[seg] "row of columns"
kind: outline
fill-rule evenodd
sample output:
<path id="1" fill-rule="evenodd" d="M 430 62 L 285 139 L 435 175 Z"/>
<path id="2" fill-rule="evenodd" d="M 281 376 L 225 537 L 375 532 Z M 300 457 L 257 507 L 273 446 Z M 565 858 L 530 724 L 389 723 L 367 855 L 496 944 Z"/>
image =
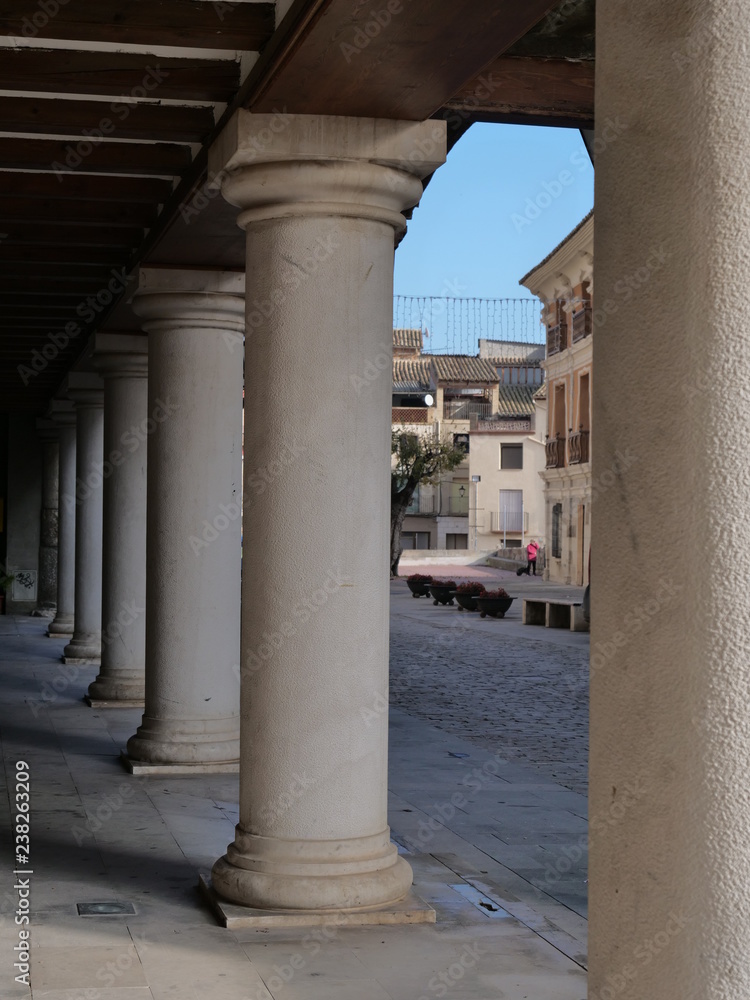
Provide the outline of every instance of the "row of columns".
<path id="1" fill-rule="evenodd" d="M 77 414 L 75 443 L 67 425 L 61 443 L 61 534 L 58 615 L 49 634 L 72 634 L 63 654 L 66 660 L 102 663 L 87 700 L 97 706 L 144 704 L 143 720 L 126 747 L 132 770 L 240 769 L 240 818 L 235 839 L 213 870 L 214 888 L 226 899 L 260 908 L 318 909 L 379 906 L 403 898 L 411 883 L 411 870 L 390 842 L 386 805 L 388 653 L 388 549 L 390 450 L 390 378 L 368 379 L 373 357 L 391 342 L 394 235 L 405 228 L 403 212 L 420 200 L 422 179 L 445 159 L 444 124 L 306 117 L 239 114 L 214 146 L 212 169 L 247 234 L 247 274 L 162 268 L 143 268 L 132 306 L 147 335 L 98 334 L 92 352 L 97 375 L 70 376 L 68 390 Z M 245 485 L 241 486 L 243 363 L 245 403 Z M 72 509 L 75 521 L 75 585 L 71 584 Z"/>
<path id="2" fill-rule="evenodd" d="M 750 739 L 747 730 L 747 587 L 750 526 L 743 389 L 750 383 L 744 238 L 750 223 L 743 115 L 750 16 L 740 0 L 635 5 L 648 16 L 634 18 L 631 0 L 613 0 L 597 7 L 597 285 L 606 309 L 605 328 L 597 328 L 594 481 L 599 483 L 619 453 L 633 458 L 612 487 L 600 488 L 593 514 L 591 804 L 590 997 L 629 999 L 746 998 L 750 989 L 748 879 Z M 362 905 L 404 892 L 408 869 L 388 852 L 384 805 L 386 716 L 366 728 L 357 703 L 385 692 L 387 386 L 362 376 L 364 359 L 390 341 L 390 273 L 393 230 L 419 193 L 415 176 L 431 171 L 443 155 L 421 156 L 437 126 L 238 114 L 213 151 L 212 165 L 248 233 L 244 570 L 242 620 L 241 803 L 237 837 L 213 872 L 218 890 L 235 901 L 268 906 Z M 214 654 L 196 639 L 208 627 L 202 608 L 155 597 L 154 590 L 175 585 L 183 539 L 170 532 L 170 518 L 149 511 L 148 621 L 148 673 L 144 727 L 164 714 L 169 694 L 184 697 L 176 675 L 172 687 L 155 679 L 178 642 L 191 693 L 200 670 L 181 629 L 188 629 L 208 670 Z M 194 488 L 202 503 L 205 470 L 191 464 L 193 482 L 184 498 L 169 494 L 182 532 Z M 183 369 L 181 404 L 201 406 L 202 372 Z M 303 624 L 292 604 L 323 579 L 320 603 Z M 312 783 L 314 794 L 293 795 L 294 775 Z M 289 448 L 294 474 L 285 475 L 278 448 Z M 196 521 L 217 516 L 195 503 Z M 148 454 L 167 461 L 153 437 Z M 317 261 L 316 281 L 311 281 L 305 260 Z M 206 595 L 196 584 L 178 594 Z M 152 539 L 151 524 L 170 538 Z"/>

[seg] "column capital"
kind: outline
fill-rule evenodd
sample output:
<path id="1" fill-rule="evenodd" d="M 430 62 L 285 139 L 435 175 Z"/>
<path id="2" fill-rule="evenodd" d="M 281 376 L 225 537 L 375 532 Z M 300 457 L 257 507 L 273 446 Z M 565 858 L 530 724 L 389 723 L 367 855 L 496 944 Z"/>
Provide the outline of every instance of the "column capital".
<path id="1" fill-rule="evenodd" d="M 103 378 L 114 377 L 146 377 L 148 373 L 148 338 L 140 334 L 106 333 L 96 333 L 94 340 L 92 362 Z"/>
<path id="2" fill-rule="evenodd" d="M 421 180 L 445 162 L 447 146 L 445 121 L 412 122 L 383 119 L 309 115 L 255 114 L 239 109 L 228 123 L 209 153 L 209 174 L 220 187 L 226 200 L 242 209 L 237 222 L 243 228 L 258 221 L 299 216 L 322 215 L 365 219 L 391 225 L 398 233 L 407 226 L 402 212 L 415 206 L 423 193 Z"/>
<path id="3" fill-rule="evenodd" d="M 70 372 L 67 377 L 64 386 L 66 395 L 74 402 L 77 410 L 86 407 L 103 408 L 103 382 L 99 375 L 91 372 Z"/>
<path id="4" fill-rule="evenodd" d="M 51 419 L 39 418 L 36 421 L 36 426 L 37 436 L 44 442 L 56 441 L 59 439 L 60 425 Z"/>
<path id="5" fill-rule="evenodd" d="M 74 403 L 69 399 L 51 399 L 46 415 L 48 419 L 52 421 L 60 427 L 66 426 L 73 427 L 76 423 L 76 413 Z"/>
<path id="6" fill-rule="evenodd" d="M 210 330 L 229 329 L 244 333 L 245 320 L 244 311 L 245 273 L 240 272 L 166 268 L 140 268 L 139 273 L 138 288 L 131 303 L 132 310 L 143 320 L 143 328 L 148 332 L 178 327 L 203 328 Z"/>

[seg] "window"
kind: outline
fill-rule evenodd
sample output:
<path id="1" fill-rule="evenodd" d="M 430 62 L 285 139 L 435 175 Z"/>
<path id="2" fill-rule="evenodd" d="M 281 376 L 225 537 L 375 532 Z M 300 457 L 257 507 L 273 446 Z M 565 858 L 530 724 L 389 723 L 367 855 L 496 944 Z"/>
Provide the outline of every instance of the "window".
<path id="1" fill-rule="evenodd" d="M 403 550 L 417 549 L 426 550 L 430 549 L 430 532 L 402 532 L 401 539 Z"/>
<path id="2" fill-rule="evenodd" d="M 453 444 L 456 449 L 462 450 L 465 454 L 469 454 L 470 442 L 470 438 L 469 434 L 453 434 Z"/>
<path id="3" fill-rule="evenodd" d="M 562 520 L 562 504 L 559 503 L 552 506 L 551 555 L 555 558 L 561 558 Z"/>
<path id="4" fill-rule="evenodd" d="M 449 550 L 468 550 L 468 534 L 464 533 L 448 533 L 446 536 L 446 548 Z"/>
<path id="5" fill-rule="evenodd" d="M 523 469 L 523 445 L 519 444 L 503 444 L 501 447 L 501 456 L 500 469 L 520 470 Z"/>
<path id="6" fill-rule="evenodd" d="M 523 490 L 499 490 L 499 531 L 521 532 L 523 528 Z"/>

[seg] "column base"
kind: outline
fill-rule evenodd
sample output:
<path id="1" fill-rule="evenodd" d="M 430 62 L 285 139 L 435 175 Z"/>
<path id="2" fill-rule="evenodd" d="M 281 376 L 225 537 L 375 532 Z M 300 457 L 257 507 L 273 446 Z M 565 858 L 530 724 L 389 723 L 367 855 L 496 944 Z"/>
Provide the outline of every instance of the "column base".
<path id="1" fill-rule="evenodd" d="M 269 910 L 229 903 L 218 895 L 208 874 L 200 873 L 198 887 L 220 924 L 230 930 L 245 928 L 265 929 L 270 928 L 333 926 L 364 926 L 431 923 L 436 922 L 436 911 L 410 890 L 404 898 L 396 903 L 377 907 L 341 910 Z"/>
<path id="2" fill-rule="evenodd" d="M 133 700 L 123 699 L 111 700 L 91 698 L 88 694 L 84 696 L 83 701 L 90 707 L 94 709 L 122 708 L 125 709 L 143 709 L 145 706 L 143 699 L 131 699 Z"/>
<path id="3" fill-rule="evenodd" d="M 47 633 L 48 637 L 55 637 L 73 635 L 74 631 L 74 620 L 73 615 L 58 614 L 48 626 Z"/>
<path id="4" fill-rule="evenodd" d="M 247 834 L 238 826 L 235 842 L 229 845 L 226 855 L 215 863 L 211 872 L 214 889 L 225 901 L 264 910 L 355 910 L 392 905 L 405 898 L 412 885 L 412 869 L 391 843 L 388 829 L 377 835 L 346 840 L 284 840 Z"/>
<path id="5" fill-rule="evenodd" d="M 127 741 L 126 757 L 136 765 L 156 765 L 197 767 L 207 765 L 232 765 L 232 769 L 236 769 L 239 759 L 239 719 L 189 720 L 163 720 L 150 718 L 144 715 L 136 734 Z"/>
<path id="6" fill-rule="evenodd" d="M 239 773 L 239 760 L 213 763 L 152 763 L 136 760 L 129 756 L 126 750 L 121 750 L 120 759 L 128 772 L 137 776 L 151 776 L 191 774 Z"/>
<path id="7" fill-rule="evenodd" d="M 77 635 L 74 633 L 72 640 L 65 647 L 62 654 L 64 663 L 100 663 L 101 655 L 101 641 L 98 636 L 85 633 Z"/>
<path id="8" fill-rule="evenodd" d="M 105 673 L 104 669 L 90 685 L 84 700 L 93 707 L 105 707 L 121 705 L 125 707 L 144 707 L 145 697 L 145 678 L 143 670 L 111 669 Z"/>

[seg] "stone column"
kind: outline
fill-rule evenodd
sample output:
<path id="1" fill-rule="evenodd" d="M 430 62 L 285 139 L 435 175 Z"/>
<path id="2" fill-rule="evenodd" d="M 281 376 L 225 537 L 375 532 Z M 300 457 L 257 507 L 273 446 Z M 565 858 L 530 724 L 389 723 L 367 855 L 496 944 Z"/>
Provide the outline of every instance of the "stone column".
<path id="1" fill-rule="evenodd" d="M 750 7 L 741 0 L 670 0 L 656 5 L 643 0 L 611 0 L 597 5 L 596 274 L 592 561 L 590 875 L 590 996 L 626 1000 L 742 999 L 750 996 L 750 660 L 750 500 L 750 380 L 749 129 L 748 47 L 750 43 Z"/>
<path id="2" fill-rule="evenodd" d="M 162 414 L 148 441 L 148 514 L 145 714 L 136 735 L 128 741 L 128 763 L 133 770 L 236 770 L 239 753 L 239 704 L 238 693 L 241 526 L 240 508 L 244 306 L 244 274 L 158 269 L 143 269 L 133 306 L 149 335 L 149 412 Z"/>
<path id="3" fill-rule="evenodd" d="M 54 419 L 59 425 L 58 525 L 57 584 L 56 614 L 47 631 L 49 637 L 72 635 L 74 627 L 75 561 L 75 489 L 76 467 L 76 416 L 73 404 L 66 400 L 55 401 Z"/>
<path id="4" fill-rule="evenodd" d="M 58 519 L 59 485 L 59 427 L 51 420 L 38 420 L 37 431 L 43 442 L 42 491 L 38 583 L 37 592 L 37 613 L 53 617 L 57 601 Z"/>
<path id="5" fill-rule="evenodd" d="M 73 373 L 68 378 L 67 394 L 75 402 L 77 415 L 76 438 L 76 475 L 73 494 L 64 495 L 63 502 L 75 508 L 75 625 L 72 639 L 63 650 L 63 660 L 67 663 L 99 663 L 101 648 L 103 448 L 103 395 L 101 379 L 97 375 L 85 373 Z"/>
<path id="6" fill-rule="evenodd" d="M 149 417 L 147 395 L 148 338 L 142 335 L 96 334 L 93 363 L 104 379 L 104 433 L 105 473 L 103 511 L 102 651 L 100 673 L 88 689 L 87 702 L 93 707 L 143 707 L 145 672 L 146 554 L 146 459 L 148 434 L 157 426 L 156 417 Z"/>
<path id="7" fill-rule="evenodd" d="M 256 907 L 303 909 L 353 908 L 391 904 L 409 892 L 412 871 L 390 842 L 387 809 L 390 402 L 392 373 L 375 363 L 391 345 L 394 235 L 406 226 L 402 212 L 418 202 L 422 189 L 420 178 L 444 162 L 444 124 L 291 116 L 274 136 L 275 117 L 239 112 L 216 145 L 212 167 L 215 173 L 228 169 L 223 195 L 241 209 L 238 223 L 247 230 L 247 313 L 244 517 L 248 539 L 244 548 L 242 648 L 242 735 L 240 818 L 235 840 L 213 868 L 213 887 L 226 899 Z"/>

